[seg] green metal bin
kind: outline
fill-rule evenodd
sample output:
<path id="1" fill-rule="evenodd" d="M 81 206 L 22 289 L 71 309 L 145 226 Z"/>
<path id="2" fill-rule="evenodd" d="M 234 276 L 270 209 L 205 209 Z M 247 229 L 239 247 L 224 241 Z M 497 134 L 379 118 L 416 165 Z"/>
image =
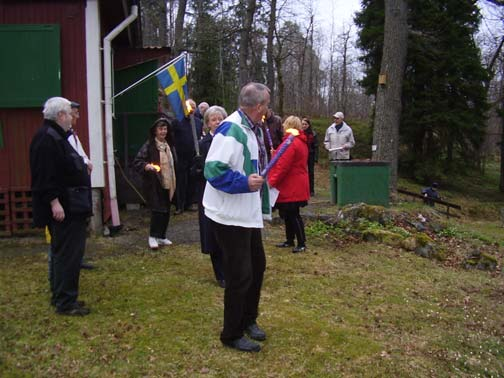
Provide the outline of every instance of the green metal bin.
<path id="1" fill-rule="evenodd" d="M 389 162 L 373 161 L 330 161 L 330 180 L 331 202 L 340 206 L 352 203 L 359 203 L 361 202 L 373 205 L 389 206 L 389 186 L 390 166 Z"/>

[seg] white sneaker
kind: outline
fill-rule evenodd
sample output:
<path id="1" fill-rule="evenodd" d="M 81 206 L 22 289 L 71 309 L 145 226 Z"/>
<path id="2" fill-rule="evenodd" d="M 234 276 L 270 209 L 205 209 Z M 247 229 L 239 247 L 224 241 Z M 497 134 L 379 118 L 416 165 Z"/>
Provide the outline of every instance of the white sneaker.
<path id="1" fill-rule="evenodd" d="M 148 240 L 149 247 L 152 249 L 158 249 L 159 246 L 157 241 L 156 238 L 152 237 L 149 237 Z"/>
<path id="2" fill-rule="evenodd" d="M 164 239 L 156 238 L 157 243 L 160 245 L 169 246 L 167 245 L 172 245 L 172 243 L 169 239 L 165 238 Z"/>

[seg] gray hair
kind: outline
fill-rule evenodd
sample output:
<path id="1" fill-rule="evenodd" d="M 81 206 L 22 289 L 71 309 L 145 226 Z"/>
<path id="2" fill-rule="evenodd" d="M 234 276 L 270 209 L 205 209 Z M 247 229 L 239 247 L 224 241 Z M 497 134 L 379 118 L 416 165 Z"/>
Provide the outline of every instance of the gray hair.
<path id="1" fill-rule="evenodd" d="M 260 83 L 250 82 L 243 87 L 240 92 L 238 101 L 240 107 L 249 108 L 259 105 L 264 104 L 267 99 L 267 94 L 269 94 L 270 90 L 266 85 Z"/>
<path id="2" fill-rule="evenodd" d="M 223 107 L 214 105 L 214 106 L 209 107 L 206 111 L 204 115 L 204 124 L 206 125 L 208 122 L 210 117 L 216 114 L 220 114 L 224 120 L 227 116 L 228 116 L 226 111 Z"/>
<path id="3" fill-rule="evenodd" d="M 68 99 L 61 97 L 52 97 L 47 100 L 44 105 L 43 114 L 45 119 L 56 121 L 59 112 L 65 112 L 69 114 L 71 110 L 71 103 Z"/>

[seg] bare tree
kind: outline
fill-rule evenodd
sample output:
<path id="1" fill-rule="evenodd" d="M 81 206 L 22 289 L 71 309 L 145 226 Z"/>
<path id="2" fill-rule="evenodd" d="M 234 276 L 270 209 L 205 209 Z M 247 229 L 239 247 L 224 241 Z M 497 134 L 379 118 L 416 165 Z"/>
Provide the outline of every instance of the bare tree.
<path id="1" fill-rule="evenodd" d="M 239 59 L 239 75 L 240 87 L 246 84 L 249 80 L 249 70 L 247 62 L 248 58 L 249 47 L 251 44 L 251 39 L 252 25 L 256 8 L 256 0 L 240 0 L 246 3 L 243 20 L 243 24 L 240 36 Z"/>
<path id="2" fill-rule="evenodd" d="M 381 64 L 379 85 L 377 91 L 373 138 L 373 160 L 383 160 L 391 163 L 390 185 L 392 191 L 396 192 L 397 182 L 398 142 L 402 105 L 401 98 L 407 52 L 408 29 L 407 24 L 407 0 L 385 0 L 385 14 L 384 37 L 383 55 Z"/>
<path id="3" fill-rule="evenodd" d="M 348 74 L 349 52 L 349 43 L 350 39 L 351 27 L 345 28 L 345 26 L 341 35 L 342 51 L 342 56 L 341 79 L 341 93 L 340 91 L 341 97 L 340 102 L 341 110 L 345 113 L 347 113 L 347 103 L 348 99 L 347 92 L 347 78 Z"/>
<path id="4" fill-rule="evenodd" d="M 174 51 L 174 55 L 178 55 L 182 51 L 183 47 L 183 33 L 185 13 L 186 13 L 187 0 L 178 0 L 178 7 L 177 14 L 175 22 Z"/>
<path id="5" fill-rule="evenodd" d="M 276 27 L 277 20 L 276 15 L 277 0 L 270 0 L 270 13 L 268 22 L 267 43 L 266 53 L 267 65 L 267 85 L 270 89 L 271 93 L 271 104 L 275 104 L 275 82 L 274 59 L 274 35 Z"/>
<path id="6" fill-rule="evenodd" d="M 306 58 L 308 49 L 308 44 L 310 33 L 313 28 L 313 24 L 314 18 L 313 11 L 314 10 L 310 9 L 312 13 L 310 15 L 309 23 L 307 27 L 306 33 L 303 39 L 303 46 L 300 52 L 299 56 L 298 75 L 299 75 L 298 82 L 298 88 L 297 92 L 298 96 L 295 98 L 297 99 L 296 104 L 296 109 L 299 113 L 299 111 L 304 112 L 304 110 L 301 105 L 305 102 L 300 100 L 304 92 L 304 84 L 305 62 Z"/>

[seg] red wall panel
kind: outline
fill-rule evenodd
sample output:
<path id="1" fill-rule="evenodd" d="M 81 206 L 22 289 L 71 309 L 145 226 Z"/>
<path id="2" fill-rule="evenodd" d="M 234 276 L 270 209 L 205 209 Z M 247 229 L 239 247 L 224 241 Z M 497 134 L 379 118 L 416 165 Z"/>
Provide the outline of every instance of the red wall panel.
<path id="1" fill-rule="evenodd" d="M 89 143 L 87 107 L 86 52 L 85 29 L 85 0 L 49 1 L 10 1 L 0 0 L 0 23 L 7 24 L 59 24 L 61 29 L 61 71 L 62 96 L 81 103 L 80 118 L 76 127 L 85 150 L 89 153 Z M 9 187 L 30 186 L 30 179 L 28 155 L 30 142 L 33 135 L 42 122 L 42 103 L 39 108 L 0 109 L 0 120 L 2 124 L 4 143 L 4 148 L 0 150 L 0 187 Z M 32 57 L 34 66 L 37 63 L 37 57 Z"/>

